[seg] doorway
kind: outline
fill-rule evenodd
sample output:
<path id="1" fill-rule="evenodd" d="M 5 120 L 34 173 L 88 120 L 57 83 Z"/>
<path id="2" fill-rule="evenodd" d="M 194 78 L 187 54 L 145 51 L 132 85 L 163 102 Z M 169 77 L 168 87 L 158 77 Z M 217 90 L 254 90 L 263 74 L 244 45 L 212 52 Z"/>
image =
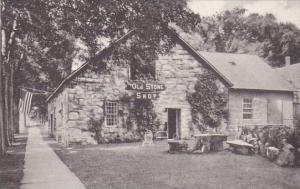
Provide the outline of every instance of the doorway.
<path id="1" fill-rule="evenodd" d="M 179 139 L 180 137 L 180 116 L 181 118 L 180 113 L 181 115 L 180 109 L 169 108 L 167 109 L 168 115 L 168 138 L 171 139 L 175 138 L 177 136 Z"/>
<path id="2" fill-rule="evenodd" d="M 50 121 L 49 119 L 50 124 L 49 122 L 50 128 L 50 137 L 53 137 L 54 129 L 53 122 L 54 122 L 53 118 L 53 114 L 50 114 Z"/>

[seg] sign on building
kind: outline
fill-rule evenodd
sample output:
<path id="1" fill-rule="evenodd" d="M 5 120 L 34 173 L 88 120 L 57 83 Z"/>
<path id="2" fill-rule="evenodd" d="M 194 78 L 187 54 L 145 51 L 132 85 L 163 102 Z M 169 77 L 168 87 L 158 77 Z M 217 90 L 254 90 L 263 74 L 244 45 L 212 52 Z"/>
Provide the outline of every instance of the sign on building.
<path id="1" fill-rule="evenodd" d="M 145 99 L 154 100 L 158 98 L 159 98 L 159 93 L 157 92 L 136 92 L 136 99 Z"/>
<path id="2" fill-rule="evenodd" d="M 127 85 L 126 88 L 128 90 L 147 91 L 161 91 L 165 90 L 165 85 L 160 83 L 143 82 L 128 81 L 126 84 Z"/>
<path id="3" fill-rule="evenodd" d="M 162 91 L 166 89 L 165 85 L 160 83 L 147 82 L 135 81 L 129 81 L 127 82 L 126 83 L 126 90 L 135 90 L 136 92 L 136 96 L 135 94 L 136 99 L 143 99 L 154 100 L 158 98 L 159 98 L 159 91 Z"/>

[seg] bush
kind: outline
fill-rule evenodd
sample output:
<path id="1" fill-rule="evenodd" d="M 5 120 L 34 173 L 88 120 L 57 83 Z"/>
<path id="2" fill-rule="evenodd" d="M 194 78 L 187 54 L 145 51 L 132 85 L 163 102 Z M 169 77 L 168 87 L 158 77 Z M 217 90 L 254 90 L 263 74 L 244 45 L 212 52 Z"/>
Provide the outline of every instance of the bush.
<path id="1" fill-rule="evenodd" d="M 299 148 L 300 146 L 300 130 L 294 129 L 296 128 L 286 127 L 281 127 L 275 126 L 271 127 L 269 126 L 265 126 L 267 127 L 260 128 L 256 127 L 252 128 L 242 127 L 242 132 L 239 138 L 244 139 L 246 135 L 247 136 L 251 136 L 258 139 L 264 145 L 268 143 L 270 145 L 268 146 L 273 146 L 280 149 L 283 147 L 283 142 L 282 144 L 283 139 L 286 139 L 288 143 L 295 147 L 295 148 Z"/>
<path id="2" fill-rule="evenodd" d="M 200 131 L 205 131 L 208 127 L 213 128 L 220 127 L 222 120 L 228 120 L 228 113 L 227 104 L 228 100 L 227 93 L 224 91 L 220 90 L 220 86 L 217 85 L 217 79 L 212 72 L 205 71 L 199 76 L 194 88 L 196 92 L 188 93 L 187 98 L 192 107 L 192 115 L 193 123 L 197 126 Z"/>
<path id="3" fill-rule="evenodd" d="M 101 119 L 96 119 L 93 117 L 92 116 L 88 122 L 88 130 L 96 135 L 94 135 L 95 140 L 99 143 L 98 144 L 103 142 L 102 131 L 102 126 L 104 122 L 104 117 L 100 118 Z"/>

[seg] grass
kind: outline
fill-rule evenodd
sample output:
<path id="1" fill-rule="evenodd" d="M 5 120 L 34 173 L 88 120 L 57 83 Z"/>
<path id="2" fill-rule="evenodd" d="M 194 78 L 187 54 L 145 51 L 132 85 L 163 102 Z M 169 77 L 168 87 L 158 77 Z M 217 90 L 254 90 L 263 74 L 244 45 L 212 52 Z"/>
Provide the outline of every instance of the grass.
<path id="1" fill-rule="evenodd" d="M 24 159 L 25 155 L 25 150 L 27 138 L 25 135 L 16 135 L 15 141 L 12 146 L 7 149 L 7 153 L 4 157 L 0 157 L 0 188 L 3 189 L 18 189 L 20 188 L 21 180 L 23 176 Z"/>
<path id="2" fill-rule="evenodd" d="M 139 144 L 117 144 L 103 145 L 84 147 L 75 147 L 67 149 L 61 147 L 57 145 L 52 146 L 60 157 L 65 163 L 79 178 L 85 185 L 89 189 L 152 189 L 156 188 L 163 189 L 221 189 L 225 188 L 236 189 L 297 189 L 300 185 L 300 168 L 285 168 L 279 167 L 273 163 L 259 156 L 246 156 L 233 154 L 227 151 L 209 154 L 168 154 L 166 142 L 161 142 L 151 147 L 143 147 Z"/>

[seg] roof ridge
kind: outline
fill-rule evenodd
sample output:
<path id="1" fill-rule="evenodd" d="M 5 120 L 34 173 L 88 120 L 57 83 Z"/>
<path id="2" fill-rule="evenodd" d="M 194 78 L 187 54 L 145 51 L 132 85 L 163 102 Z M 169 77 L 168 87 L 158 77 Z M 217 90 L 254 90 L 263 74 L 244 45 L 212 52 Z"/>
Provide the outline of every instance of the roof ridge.
<path id="1" fill-rule="evenodd" d="M 255 54 L 240 53 L 225 52 L 219 52 L 207 51 L 197 50 L 197 52 L 211 53 L 220 54 L 224 54 L 239 55 L 243 55 L 252 56 L 261 57 Z"/>

